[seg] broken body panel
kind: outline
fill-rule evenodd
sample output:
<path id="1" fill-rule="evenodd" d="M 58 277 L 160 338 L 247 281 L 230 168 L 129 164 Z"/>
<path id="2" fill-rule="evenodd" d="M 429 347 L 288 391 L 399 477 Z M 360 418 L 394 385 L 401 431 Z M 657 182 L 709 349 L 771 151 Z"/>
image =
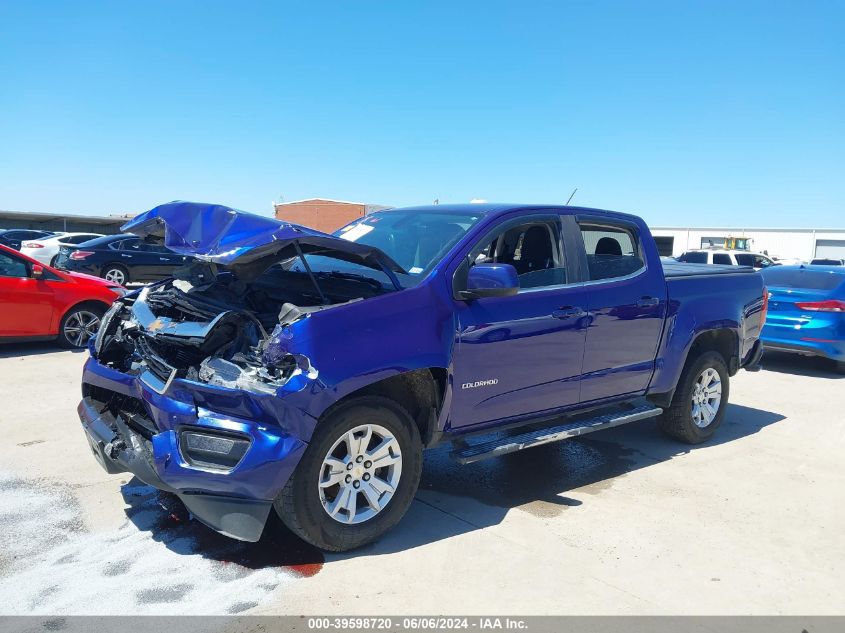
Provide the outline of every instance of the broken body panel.
<path id="1" fill-rule="evenodd" d="M 130 471 L 148 484 L 178 494 L 198 519 L 236 539 L 258 540 L 269 509 L 298 462 L 320 414 L 334 402 L 368 382 L 421 367 L 446 366 L 449 349 L 441 343 L 452 325 L 443 321 L 440 335 L 394 342 L 389 351 L 378 345 L 363 352 L 349 332 L 381 332 L 399 318 L 415 333 L 431 329 L 429 312 L 434 296 L 424 287 L 410 289 L 401 304 L 387 300 L 397 289 L 351 277 L 315 279 L 309 272 L 289 269 L 305 253 L 336 258 L 387 272 L 403 269 L 377 249 L 223 207 L 174 202 L 137 217 L 124 228 L 147 238 L 160 239 L 170 248 L 206 259 L 176 272 L 176 278 L 148 286 L 115 303 L 105 316 L 83 375 L 83 402 L 78 409 L 94 453 L 108 471 Z M 186 430 L 250 443 L 242 459 L 231 465 L 215 456 L 198 466 L 196 456 L 183 440 Z M 414 361 L 397 365 L 396 353 Z M 417 355 L 420 346 L 440 353 Z M 364 306 L 364 298 L 379 304 Z"/>

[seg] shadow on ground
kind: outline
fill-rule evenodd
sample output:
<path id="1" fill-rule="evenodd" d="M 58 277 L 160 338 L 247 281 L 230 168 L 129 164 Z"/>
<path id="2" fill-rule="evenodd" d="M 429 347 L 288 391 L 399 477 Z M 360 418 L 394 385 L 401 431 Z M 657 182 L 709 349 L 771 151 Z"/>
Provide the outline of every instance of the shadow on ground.
<path id="1" fill-rule="evenodd" d="M 590 436 L 547 445 L 465 466 L 457 465 L 448 458 L 449 446 L 427 451 L 419 491 L 409 512 L 396 528 L 377 543 L 342 556 L 385 554 L 409 549 L 501 523 L 508 511 L 517 508 L 539 517 L 551 517 L 590 502 L 569 497 L 566 492 L 577 489 L 579 497 L 600 494 L 618 478 L 638 469 L 755 434 L 762 429 L 785 418 L 772 412 L 731 404 L 722 427 L 711 441 L 697 446 L 681 444 L 662 435 L 652 419 L 604 431 Z M 259 543 L 243 543 L 224 537 L 190 518 L 183 505 L 175 496 L 158 492 L 134 479 L 122 488 L 129 518 L 139 529 L 150 531 L 154 539 L 177 553 L 192 554 L 201 553 L 205 558 L 232 563 L 253 569 L 271 566 L 286 567 L 305 576 L 316 575 L 325 560 L 323 554 L 288 531 L 273 512 Z M 432 518 L 432 509 L 441 515 L 442 520 Z M 459 513 L 451 512 L 456 504 L 461 508 Z"/>
<path id="2" fill-rule="evenodd" d="M 57 341 L 46 341 L 19 343 L 4 343 L 0 344 L 0 359 L 30 356 L 64 352 L 68 353 L 82 353 L 88 350 L 84 348 L 72 349 L 65 348 L 59 345 Z"/>
<path id="3" fill-rule="evenodd" d="M 793 375 L 798 375 L 829 379 L 845 379 L 845 374 L 838 371 L 834 362 L 826 358 L 807 356 L 767 350 L 763 356 L 762 365 L 763 370 Z"/>
<path id="4" fill-rule="evenodd" d="M 387 538 L 363 550 L 370 554 L 384 554 L 408 549 L 453 536 L 498 524 L 512 508 L 517 508 L 542 518 L 555 516 L 591 502 L 585 495 L 597 495 L 612 485 L 614 480 L 629 473 L 694 451 L 703 450 L 749 436 L 785 418 L 780 414 L 739 405 L 730 404 L 723 425 L 710 442 L 695 446 L 682 444 L 661 434 L 654 420 L 645 420 L 579 438 L 546 445 L 465 466 L 457 465 L 449 459 L 447 446 L 427 452 L 420 488 L 415 504 L 422 504 L 448 515 L 441 521 L 416 522 L 412 511 Z M 566 493 L 576 489 L 581 500 L 573 499 Z"/>
<path id="5" fill-rule="evenodd" d="M 127 507 L 125 511 L 129 520 L 140 530 L 150 532 L 152 538 L 177 554 L 190 555 L 200 554 L 203 558 L 252 570 L 264 569 L 270 567 L 285 568 L 302 576 L 313 576 L 321 570 L 324 560 L 322 552 L 293 535 L 272 511 L 260 542 L 254 543 L 238 541 L 222 535 L 191 518 L 185 507 L 175 495 L 158 491 L 135 478 L 132 479 L 120 489 Z"/>

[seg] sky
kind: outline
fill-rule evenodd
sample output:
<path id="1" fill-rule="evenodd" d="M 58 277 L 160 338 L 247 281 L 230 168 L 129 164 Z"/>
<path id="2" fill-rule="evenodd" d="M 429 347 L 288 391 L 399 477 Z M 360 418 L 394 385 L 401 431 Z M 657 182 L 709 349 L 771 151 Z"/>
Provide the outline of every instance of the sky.
<path id="1" fill-rule="evenodd" d="M 577 186 L 573 204 L 637 213 L 653 225 L 844 228 L 845 218 L 845 2 L 587 1 L 216 2 L 208 1 L 83 2 L 0 0 L 0 210 L 104 214 L 138 212 L 175 199 L 220 203 L 261 214 L 272 214 L 272 202 L 321 197 L 395 206 L 480 200 L 563 204 Z"/>

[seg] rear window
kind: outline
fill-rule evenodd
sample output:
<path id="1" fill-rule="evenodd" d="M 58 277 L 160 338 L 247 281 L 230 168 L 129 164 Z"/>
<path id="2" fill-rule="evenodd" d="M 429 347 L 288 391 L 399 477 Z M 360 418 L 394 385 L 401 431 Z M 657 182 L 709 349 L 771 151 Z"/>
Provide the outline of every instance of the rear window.
<path id="1" fill-rule="evenodd" d="M 678 261 L 689 263 L 694 263 L 707 264 L 707 252 L 684 252 L 678 259 Z"/>
<path id="2" fill-rule="evenodd" d="M 845 282 L 845 274 L 831 271 L 824 271 L 801 268 L 797 269 L 788 269 L 781 267 L 773 267 L 760 271 L 767 286 L 774 287 L 820 290 L 831 290 Z"/>
<path id="3" fill-rule="evenodd" d="M 604 224 L 594 224 L 587 222 L 579 222 L 581 232 L 586 253 L 588 268 L 591 280 L 602 280 L 628 276 L 644 268 L 645 264 L 639 250 L 639 240 L 632 228 L 615 225 L 611 222 Z"/>

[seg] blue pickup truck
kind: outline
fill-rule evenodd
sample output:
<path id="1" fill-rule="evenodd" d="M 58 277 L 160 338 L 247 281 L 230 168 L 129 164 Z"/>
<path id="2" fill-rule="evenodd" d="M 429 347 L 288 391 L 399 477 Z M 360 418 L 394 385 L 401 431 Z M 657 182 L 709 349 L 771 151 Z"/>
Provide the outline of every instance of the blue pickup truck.
<path id="1" fill-rule="evenodd" d="M 382 211 L 360 218 L 332 235 L 215 205 L 174 201 L 130 220 L 124 230 L 195 259 L 169 279 L 145 287 L 117 301 L 104 317 L 84 370 L 79 414 L 93 455 L 109 473 L 130 472 L 151 486 L 177 494 L 196 519 L 235 539 L 257 541 L 273 508 L 294 533 L 322 549 L 341 552 L 374 541 L 403 518 L 420 481 L 423 449 L 447 443 L 456 462 L 464 464 L 652 417 L 666 434 L 690 444 L 709 439 L 725 418 L 730 378 L 741 368 L 757 369 L 761 353 L 759 337 L 768 298 L 760 275 L 751 268 L 662 263 L 646 224 L 636 216 L 596 209 L 539 205 L 441 205 Z"/>

